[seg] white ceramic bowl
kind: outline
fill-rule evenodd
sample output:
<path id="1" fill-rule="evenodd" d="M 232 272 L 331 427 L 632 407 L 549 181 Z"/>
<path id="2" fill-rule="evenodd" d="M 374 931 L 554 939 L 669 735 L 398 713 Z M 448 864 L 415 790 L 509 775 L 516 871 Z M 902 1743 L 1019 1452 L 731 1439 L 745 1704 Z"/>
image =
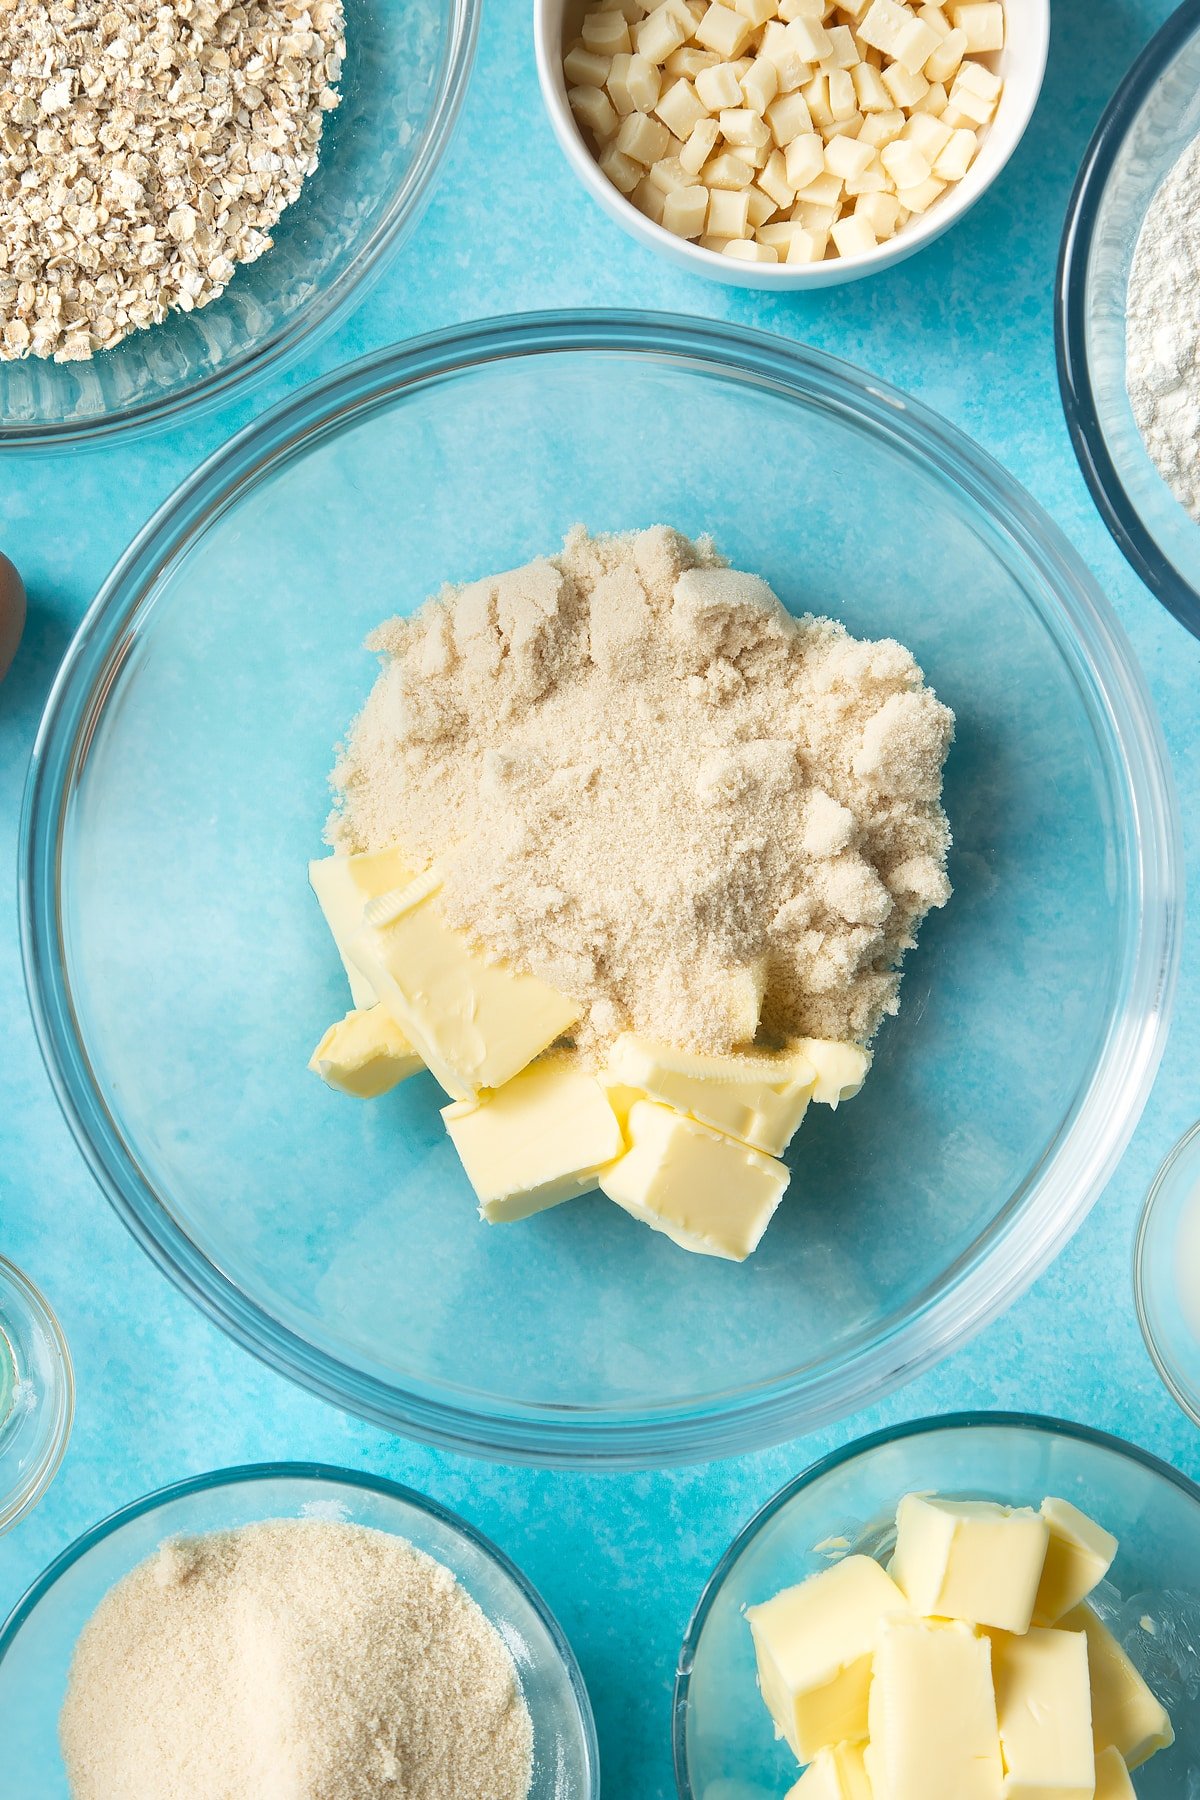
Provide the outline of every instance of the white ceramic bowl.
<path id="1" fill-rule="evenodd" d="M 1006 83 L 997 114 L 984 137 L 977 159 L 963 180 L 940 197 L 925 215 L 914 216 L 896 236 L 867 254 L 804 265 L 765 265 L 740 262 L 673 235 L 647 218 L 604 177 L 590 147 L 571 114 L 562 64 L 564 46 L 576 37 L 584 11 L 597 0 L 534 0 L 535 45 L 540 86 L 551 124 L 570 165 L 601 207 L 632 237 L 692 273 L 731 285 L 784 291 L 838 285 L 899 263 L 940 236 L 979 199 L 1005 166 L 1025 132 L 1041 90 L 1049 45 L 1050 0 L 1007 0 L 1008 42 L 1005 50 L 987 61 Z"/>

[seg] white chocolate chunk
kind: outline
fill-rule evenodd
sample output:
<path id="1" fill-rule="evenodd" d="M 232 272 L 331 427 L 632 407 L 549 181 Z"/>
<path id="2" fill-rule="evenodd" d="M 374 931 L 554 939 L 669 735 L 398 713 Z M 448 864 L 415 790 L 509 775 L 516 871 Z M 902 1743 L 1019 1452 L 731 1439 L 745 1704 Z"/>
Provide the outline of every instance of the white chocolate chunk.
<path id="1" fill-rule="evenodd" d="M 608 95 L 603 88 L 586 86 L 568 89 L 568 102 L 577 121 L 593 134 L 599 143 L 605 143 L 615 135 L 620 121 Z"/>
<path id="2" fill-rule="evenodd" d="M 649 167 L 666 155 L 671 135 L 664 124 L 641 113 L 632 113 L 621 121 L 615 137 L 615 147 L 645 167 Z"/>
<path id="3" fill-rule="evenodd" d="M 771 131 L 774 144 L 784 151 L 794 138 L 813 133 L 813 121 L 803 94 L 797 92 L 780 96 L 768 107 L 765 117 Z"/>
<path id="4" fill-rule="evenodd" d="M 946 183 L 932 177 L 925 182 L 910 188 L 897 188 L 897 197 L 905 208 L 911 213 L 924 213 L 945 190 Z"/>
<path id="5" fill-rule="evenodd" d="M 695 36 L 700 44 L 715 51 L 727 60 L 739 57 L 754 29 L 749 21 L 731 8 L 720 4 L 720 0 L 713 0 L 696 29 Z"/>
<path id="6" fill-rule="evenodd" d="M 748 239 L 735 239 L 726 243 L 721 254 L 734 259 L 754 263 L 775 263 L 779 261 L 778 253 L 773 247 Z"/>
<path id="7" fill-rule="evenodd" d="M 910 1494 L 901 1499 L 897 1512 L 897 1542 L 891 1571 L 916 1612 L 923 1616 L 961 1620 L 1018 1634 L 1028 1631 L 1047 1552 L 1050 1530 L 1041 1515 L 1027 1508 L 1014 1509 L 987 1502 L 953 1501 Z"/>
<path id="8" fill-rule="evenodd" d="M 827 29 L 831 48 L 820 61 L 821 72 L 850 71 L 860 62 L 860 53 L 852 30 L 845 26 L 834 26 Z"/>
<path id="9" fill-rule="evenodd" d="M 634 38 L 637 52 L 659 66 L 692 35 L 668 3 L 659 6 L 636 27 Z"/>
<path id="10" fill-rule="evenodd" d="M 858 140 L 840 135 L 836 135 L 824 145 L 824 167 L 844 181 L 851 177 L 862 173 L 875 159 L 875 151 L 871 146 Z"/>
<path id="11" fill-rule="evenodd" d="M 719 122 L 722 135 L 731 147 L 747 146 L 756 148 L 770 143 L 770 130 L 763 118 L 749 108 L 737 108 L 724 110 L 720 115 Z"/>
<path id="12" fill-rule="evenodd" d="M 747 19 L 754 28 L 759 29 L 775 16 L 776 10 L 775 0 L 733 0 L 734 9 Z"/>
<path id="13" fill-rule="evenodd" d="M 775 66 L 767 57 L 759 56 L 753 62 L 741 82 L 741 94 L 746 106 L 761 117 L 777 95 L 779 88 L 779 75 Z"/>
<path id="14" fill-rule="evenodd" d="M 744 191 L 739 192 L 716 188 L 709 191 L 708 209 L 705 226 L 706 234 L 726 239 L 743 238 L 749 229 L 748 194 Z"/>
<path id="15" fill-rule="evenodd" d="M 931 82 L 945 82 L 951 80 L 957 73 L 968 51 L 968 42 L 966 32 L 955 29 L 943 38 L 925 63 L 923 72 Z"/>
<path id="16" fill-rule="evenodd" d="M 686 142 L 694 126 L 707 116 L 707 109 L 693 85 L 685 79 L 680 79 L 670 85 L 660 99 L 655 109 L 657 116 L 676 137 Z"/>
<path id="17" fill-rule="evenodd" d="M 858 115 L 857 97 L 852 78 L 846 71 L 833 70 L 826 77 L 826 91 L 828 109 L 832 120 L 841 130 L 852 136 L 857 127 L 848 123 Z M 857 116 L 857 123 L 861 124 L 861 116 Z"/>
<path id="18" fill-rule="evenodd" d="M 1115 1746 L 1130 1769 L 1136 1769 L 1158 1751 L 1174 1743 L 1174 1732 L 1169 1716 L 1119 1643 L 1085 1602 L 1059 1620 L 1059 1630 L 1084 1632 L 1087 1638 L 1094 1746 L 1098 1753 Z"/>
<path id="19" fill-rule="evenodd" d="M 749 187 L 753 179 L 753 171 L 746 161 L 728 152 L 717 155 L 705 164 L 701 172 L 701 181 L 712 190 L 725 190 L 740 191 Z"/>
<path id="20" fill-rule="evenodd" d="M 720 62 L 696 77 L 696 92 L 710 113 L 716 114 L 725 108 L 740 106 L 743 97 L 739 77 L 732 63 Z"/>
<path id="21" fill-rule="evenodd" d="M 867 192 L 857 198 L 854 214 L 865 218 L 879 241 L 885 241 L 895 234 L 903 220 L 903 210 L 895 196 L 884 192 Z"/>
<path id="22" fill-rule="evenodd" d="M 928 25 L 916 18 L 910 19 L 899 35 L 893 58 L 910 74 L 917 75 L 922 72 L 928 59 L 939 47 L 942 40 Z"/>
<path id="23" fill-rule="evenodd" d="M 830 234 L 840 256 L 845 258 L 868 254 L 875 249 L 878 241 L 869 221 L 865 216 L 856 213 L 842 218 L 833 224 Z"/>
<path id="24" fill-rule="evenodd" d="M 716 64 L 719 60 L 715 53 L 698 47 L 694 44 L 685 44 L 669 56 L 663 66 L 663 74 L 677 78 L 682 77 L 694 82 L 697 75 Z"/>
<path id="25" fill-rule="evenodd" d="M 880 150 L 880 161 L 898 190 L 917 187 L 929 179 L 932 171 L 930 161 L 915 144 L 902 136 Z"/>
<path id="26" fill-rule="evenodd" d="M 966 33 L 968 52 L 973 55 L 1003 50 L 1005 38 L 1004 7 L 1001 0 L 971 0 L 966 4 L 950 5 L 950 15 L 953 25 Z"/>
<path id="27" fill-rule="evenodd" d="M 719 137 L 719 128 L 716 121 L 709 116 L 696 124 L 679 156 L 681 165 L 690 175 L 697 176 L 715 148 Z"/>
<path id="28" fill-rule="evenodd" d="M 1048 1496 L 1040 1508 L 1049 1530 L 1049 1543 L 1033 1616 L 1035 1624 L 1053 1627 L 1088 1596 L 1111 1567 L 1119 1548 L 1117 1539 L 1069 1502 Z"/>
<path id="29" fill-rule="evenodd" d="M 876 1643 L 869 1703 L 869 1745 L 865 1758 L 874 1794 L 881 1800 L 1003 1800 L 1004 1781 L 988 1639 L 974 1634 L 967 1625 L 892 1616 L 883 1620 Z"/>
<path id="30" fill-rule="evenodd" d="M 621 52 L 628 53 L 632 47 L 628 25 L 621 13 L 613 9 L 585 14 L 581 29 L 583 41 L 587 49 L 598 55 L 610 57 Z"/>
<path id="31" fill-rule="evenodd" d="M 897 56 L 905 33 L 914 19 L 906 7 L 893 0 L 874 0 L 857 26 L 857 35 L 860 42 L 872 46 L 893 59 Z"/>
<path id="32" fill-rule="evenodd" d="M 693 180 L 676 157 L 667 157 L 652 166 L 648 173 L 648 180 L 663 193 L 664 198 L 693 185 Z"/>
<path id="33" fill-rule="evenodd" d="M 880 72 L 866 62 L 859 62 L 852 72 L 852 77 L 858 109 L 865 114 L 888 112 L 892 107 L 892 99 L 883 83 Z"/>
<path id="34" fill-rule="evenodd" d="M 922 74 L 912 74 L 894 61 L 883 69 L 881 78 L 895 105 L 910 110 L 914 109 L 926 95 L 930 84 Z"/>
<path id="35" fill-rule="evenodd" d="M 1005 1800 L 1094 1800 L 1095 1769 L 1086 1635 L 1082 1633 L 1034 1628 L 1021 1637 L 999 1632 L 992 1635 L 992 1663 L 999 1734 L 1006 1776 Z"/>
<path id="36" fill-rule="evenodd" d="M 772 152 L 759 176 L 758 186 L 773 199 L 777 207 L 784 209 L 792 207 L 795 200 L 795 188 L 788 180 L 786 170 L 786 159 L 783 151 L 777 149 Z"/>
<path id="37" fill-rule="evenodd" d="M 564 58 L 563 69 L 569 87 L 604 87 L 607 83 L 611 69 L 611 58 L 593 53 L 581 43 L 571 49 Z"/>
<path id="38" fill-rule="evenodd" d="M 666 197 L 662 190 L 653 183 L 648 174 L 643 176 L 629 197 L 632 203 L 641 213 L 655 223 L 661 225 L 664 217 Z"/>
<path id="39" fill-rule="evenodd" d="M 822 24 L 814 18 L 799 15 L 793 17 L 788 24 L 789 39 L 807 62 L 818 63 L 831 52 L 832 40 Z"/>
<path id="40" fill-rule="evenodd" d="M 937 157 L 933 166 L 933 174 L 938 179 L 949 182 L 960 180 L 968 171 L 978 148 L 978 138 L 974 131 L 965 127 L 951 132 L 944 148 Z"/>
<path id="41" fill-rule="evenodd" d="M 943 124 L 939 119 L 923 113 L 915 113 L 907 122 L 899 140 L 913 144 L 922 154 L 932 170 L 933 165 L 953 134 L 950 127 Z"/>
<path id="42" fill-rule="evenodd" d="M 642 179 L 644 172 L 643 167 L 610 144 L 599 154 L 599 167 L 613 185 L 623 194 L 630 195 Z"/>
<path id="43" fill-rule="evenodd" d="M 887 1619 L 909 1612 L 903 1596 L 879 1564 L 866 1556 L 852 1555 L 765 1602 L 745 1609 L 755 1648 L 760 1689 L 779 1736 L 785 1739 L 800 1762 L 809 1762 L 823 1750 L 841 1742 L 859 1742 L 868 1736 L 868 1704 L 874 1655 Z"/>
<path id="44" fill-rule="evenodd" d="M 707 188 L 697 184 L 679 188 L 667 195 L 663 215 L 662 223 L 665 229 L 682 238 L 697 238 L 704 232 L 709 197 Z"/>
<path id="45" fill-rule="evenodd" d="M 882 148 L 885 144 L 895 141 L 900 135 L 906 122 L 905 115 L 901 109 L 894 108 L 887 112 L 874 113 L 867 117 L 858 134 L 861 141 L 869 143 L 876 148 Z"/>

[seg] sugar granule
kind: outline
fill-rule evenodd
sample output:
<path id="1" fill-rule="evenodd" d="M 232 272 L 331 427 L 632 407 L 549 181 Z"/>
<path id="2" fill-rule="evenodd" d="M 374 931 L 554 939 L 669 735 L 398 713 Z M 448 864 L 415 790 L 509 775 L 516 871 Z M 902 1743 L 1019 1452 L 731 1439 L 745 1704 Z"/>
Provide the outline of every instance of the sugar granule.
<path id="1" fill-rule="evenodd" d="M 765 981 L 760 1040 L 778 1042 L 796 1034 L 867 1041 L 898 1004 L 899 964 L 926 912 L 947 902 L 949 828 L 940 803 L 942 766 L 953 734 L 953 715 L 929 690 L 911 653 L 896 641 L 858 642 L 833 620 L 789 615 L 764 580 L 726 567 L 711 544 L 662 528 L 605 538 L 574 529 L 559 555 L 437 595 L 412 616 L 391 619 L 367 640 L 384 666 L 335 768 L 330 842 L 345 852 L 402 844 L 416 860 L 441 860 L 446 917 L 491 950 L 573 996 L 587 1008 L 577 1041 L 593 1057 L 622 1029 L 712 1054 L 728 1052 L 742 1035 L 736 972 L 757 971 Z"/>

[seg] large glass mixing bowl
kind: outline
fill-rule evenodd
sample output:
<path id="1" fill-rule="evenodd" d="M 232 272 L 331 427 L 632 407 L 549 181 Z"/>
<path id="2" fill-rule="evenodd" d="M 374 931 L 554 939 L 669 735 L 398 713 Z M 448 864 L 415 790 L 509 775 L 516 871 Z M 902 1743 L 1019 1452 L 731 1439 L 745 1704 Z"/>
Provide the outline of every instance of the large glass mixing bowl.
<path id="1" fill-rule="evenodd" d="M 1020 1293 L 1082 1220 L 1128 1140 L 1158 1063 L 1173 985 L 1180 886 L 1177 821 L 1163 749 L 1128 642 L 1083 566 L 1031 499 L 954 429 L 869 376 L 778 339 L 700 322 L 598 314 L 478 324 L 385 352 L 312 387 L 256 424 L 188 481 L 130 549 L 90 611 L 57 681 L 32 759 L 20 855 L 24 957 L 38 1031 L 66 1115 L 104 1190 L 152 1257 L 239 1341 L 346 1409 L 422 1438 L 510 1458 L 629 1464 L 705 1457 L 782 1439 L 851 1412 L 955 1347 Z M 439 588 L 552 550 L 578 520 L 600 530 L 672 522 L 764 574 L 788 603 L 909 644 L 959 721 L 946 779 L 955 899 L 927 923 L 862 1096 L 836 1113 L 816 1107 L 792 1147 L 796 1182 L 759 1251 L 744 1267 L 689 1256 L 596 1194 L 515 1226 L 483 1227 L 425 1076 L 368 1105 L 328 1092 L 305 1068 L 313 1043 L 346 1006 L 342 972 L 306 882 L 306 859 L 320 852 L 332 748 L 373 682 L 366 631 Z"/>
<path id="2" fill-rule="evenodd" d="M 62 364 L 38 359 L 0 363 L 0 447 L 90 440 L 114 431 L 173 423 L 194 404 L 212 404 L 235 386 L 292 357 L 314 336 L 328 330 L 417 221 L 458 115 L 469 75 L 478 22 L 479 0 L 346 0 L 347 58 L 340 87 L 342 104 L 325 119 L 318 168 L 273 231 L 274 247 L 255 263 L 239 268 L 225 293 L 199 312 L 174 312 L 160 325 L 137 333 L 87 362 Z"/>

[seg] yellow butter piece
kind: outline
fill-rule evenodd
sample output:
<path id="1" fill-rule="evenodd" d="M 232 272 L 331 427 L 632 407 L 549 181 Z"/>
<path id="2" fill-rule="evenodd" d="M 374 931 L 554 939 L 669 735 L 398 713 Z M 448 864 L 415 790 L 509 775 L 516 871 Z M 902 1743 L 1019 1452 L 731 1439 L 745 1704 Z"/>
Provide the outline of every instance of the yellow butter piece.
<path id="1" fill-rule="evenodd" d="M 918 1615 L 953 1619 L 1021 1634 L 1028 1630 L 1046 1556 L 1049 1529 L 1045 1519 L 1030 1509 L 1014 1509 L 988 1502 L 960 1502 L 909 1494 L 902 1499 L 897 1510 L 897 1542 L 891 1572 Z"/>
<path id="2" fill-rule="evenodd" d="M 609 1198 L 686 1250 L 740 1262 L 754 1251 L 789 1182 L 786 1165 L 662 1105 L 639 1099 L 630 1109 L 628 1124 L 630 1148 L 600 1176 L 598 1185 Z"/>
<path id="3" fill-rule="evenodd" d="M 853 1555 L 763 1603 L 745 1610 L 755 1646 L 760 1690 L 777 1729 L 803 1764 L 836 1744 L 865 1740 L 868 1730 L 868 1702 L 874 1653 L 885 1619 L 908 1611 L 903 1595 L 881 1566 L 868 1556 Z"/>
<path id="4" fill-rule="evenodd" d="M 1095 1763 L 1095 1791 L 1094 1800 L 1137 1800 L 1136 1793 L 1124 1759 L 1116 1749 L 1111 1747 L 1097 1755 Z"/>
<path id="5" fill-rule="evenodd" d="M 393 1019 L 377 1004 L 352 1011 L 328 1029 L 307 1065 L 332 1088 L 361 1098 L 377 1098 L 423 1067 L 422 1060 Z"/>
<path id="6" fill-rule="evenodd" d="M 1004 1785 L 989 1643 L 965 1625 L 892 1617 L 883 1621 L 876 1647 L 869 1702 L 869 1744 L 865 1759 L 875 1800 L 1002 1800 Z"/>
<path id="7" fill-rule="evenodd" d="M 348 944 L 361 927 L 366 904 L 378 896 L 406 885 L 414 879 L 414 869 L 400 849 L 329 856 L 309 862 L 309 881 L 335 942 L 348 977 L 355 1009 L 369 1009 L 378 998 L 368 980 L 350 958 Z"/>
<path id="8" fill-rule="evenodd" d="M 629 1140 L 629 1116 L 635 1102 L 648 1098 L 643 1090 L 626 1086 L 614 1077 L 607 1069 L 602 1069 L 597 1075 L 619 1124 L 627 1145 Z"/>
<path id="9" fill-rule="evenodd" d="M 499 960 L 489 961 L 465 936 L 446 925 L 434 903 L 442 882 L 433 868 L 403 888 L 370 901 L 361 930 L 349 942 L 350 957 L 400 1025 L 439 1082 L 454 1099 L 475 1099 L 482 1090 L 500 1088 L 580 1018 L 580 1007 L 533 975 L 518 973 Z"/>
<path id="10" fill-rule="evenodd" d="M 1021 1637 L 999 1632 L 992 1635 L 992 1665 L 1001 1748 L 1006 1775 L 1005 1800 L 1093 1800 L 1095 1773 L 1087 1647 L 1084 1633 L 1034 1627 Z"/>
<path id="11" fill-rule="evenodd" d="M 620 1126 L 597 1079 L 567 1056 L 551 1056 L 529 1065 L 500 1088 L 484 1094 L 476 1101 L 457 1101 L 442 1109 L 443 1120 L 479 1200 L 481 1217 L 493 1223 L 518 1220 L 596 1188 L 599 1172 L 621 1154 L 624 1147 Z"/>
<path id="12" fill-rule="evenodd" d="M 775 1056 L 754 1052 L 728 1057 L 688 1053 L 627 1033 L 617 1039 L 608 1055 L 607 1078 L 615 1083 L 640 1092 L 773 1156 L 780 1155 L 804 1117 L 816 1078 L 815 1069 L 799 1054 Z"/>
<path id="13" fill-rule="evenodd" d="M 855 1043 L 801 1037 L 790 1046 L 811 1064 L 816 1075 L 812 1098 L 816 1101 L 836 1108 L 840 1102 L 854 1097 L 861 1089 L 872 1062 L 871 1053 Z"/>
<path id="14" fill-rule="evenodd" d="M 865 1763 L 865 1744 L 857 1743 L 840 1745 L 820 1751 L 787 1796 L 787 1800 L 874 1800 Z"/>
<path id="15" fill-rule="evenodd" d="M 1090 1594 L 1110 1568 L 1118 1550 L 1118 1540 L 1068 1501 L 1047 1497 L 1040 1508 L 1050 1533 L 1045 1564 L 1033 1615 L 1035 1625 L 1053 1626 Z"/>
<path id="16" fill-rule="evenodd" d="M 1174 1732 L 1169 1716 L 1121 1646 L 1088 1605 L 1082 1604 L 1059 1621 L 1062 1630 L 1083 1631 L 1087 1636 L 1091 1691 L 1094 1747 L 1099 1752 L 1115 1746 L 1131 1770 L 1136 1769 L 1158 1751 L 1174 1743 Z"/>

